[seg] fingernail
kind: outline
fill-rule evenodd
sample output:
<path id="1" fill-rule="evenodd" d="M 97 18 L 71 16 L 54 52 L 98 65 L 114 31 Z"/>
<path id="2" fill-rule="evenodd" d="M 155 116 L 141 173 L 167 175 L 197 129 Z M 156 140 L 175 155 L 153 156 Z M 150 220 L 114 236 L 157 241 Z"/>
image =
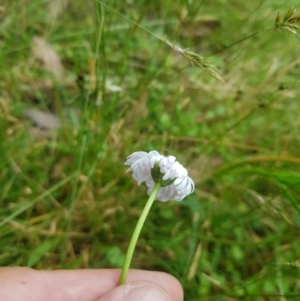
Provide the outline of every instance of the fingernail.
<path id="1" fill-rule="evenodd" d="M 123 301 L 171 301 L 171 300 L 167 293 L 161 288 L 160 287 L 153 284 L 147 284 L 149 283 L 145 284 L 127 284 L 125 292 Z"/>

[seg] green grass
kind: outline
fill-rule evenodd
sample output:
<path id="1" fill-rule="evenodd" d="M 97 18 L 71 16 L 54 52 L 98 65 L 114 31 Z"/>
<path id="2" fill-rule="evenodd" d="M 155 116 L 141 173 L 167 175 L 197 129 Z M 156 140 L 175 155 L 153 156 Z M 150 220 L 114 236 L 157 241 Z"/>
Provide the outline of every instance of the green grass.
<path id="1" fill-rule="evenodd" d="M 106 1 L 106 5 L 160 37 L 209 59 L 218 69 L 225 83 L 219 81 L 199 68 L 190 66 L 187 60 L 153 35 L 93 1 L 72 1 L 56 20 L 49 19 L 49 1 L 4 1 L 0 13 L 0 265 L 25 265 L 39 269 L 120 267 L 132 232 L 146 200 L 146 188 L 135 183 L 123 165 L 128 155 L 137 150 L 157 150 L 163 154 L 173 154 L 188 170 L 196 185 L 195 193 L 178 203 L 155 202 L 144 227 L 135 252 L 132 267 L 136 268 L 166 271 L 179 279 L 184 288 L 186 300 L 298 300 L 300 292 L 299 280 L 300 176 L 299 136 L 300 128 L 299 36 L 273 29 L 278 11 L 283 15 L 293 6 L 299 10 L 297 1 L 156 1 Z M 32 57 L 32 41 L 35 36 L 45 37 L 60 57 L 65 75 L 57 80 L 38 59 Z M 38 130 L 23 113 L 33 108 L 56 113 L 62 120 L 63 128 L 55 132 Z M 109 82 L 122 88 L 121 92 L 112 92 Z"/>

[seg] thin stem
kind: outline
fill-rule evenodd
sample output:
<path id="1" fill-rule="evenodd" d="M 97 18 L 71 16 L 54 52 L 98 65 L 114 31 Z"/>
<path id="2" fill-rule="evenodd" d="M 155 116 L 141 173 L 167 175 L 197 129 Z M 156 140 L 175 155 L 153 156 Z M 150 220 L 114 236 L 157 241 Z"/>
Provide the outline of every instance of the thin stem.
<path id="1" fill-rule="evenodd" d="M 139 219 L 136 226 L 130 241 L 128 248 L 123 265 L 119 282 L 120 285 L 126 283 L 127 276 L 130 265 L 135 247 L 140 233 L 144 223 L 153 203 L 158 192 L 161 186 L 161 184 L 160 183 L 156 183 L 151 193 L 147 202 Z"/>
<path id="2" fill-rule="evenodd" d="M 268 26 L 270 27 L 267 27 L 258 31 L 247 36 L 231 44 L 230 45 L 223 48 L 213 53 L 213 55 L 215 55 L 221 53 L 221 52 L 230 48 L 238 44 L 243 42 L 244 41 L 257 35 L 263 32 L 271 29 L 275 27 L 272 26 Z"/>
<path id="3" fill-rule="evenodd" d="M 95 1 L 99 3 L 106 8 L 111 11 L 128 21 L 136 26 L 137 26 L 150 34 L 155 37 L 164 42 L 166 41 L 149 30 L 129 18 L 128 18 L 117 11 L 106 5 L 101 1 Z"/>

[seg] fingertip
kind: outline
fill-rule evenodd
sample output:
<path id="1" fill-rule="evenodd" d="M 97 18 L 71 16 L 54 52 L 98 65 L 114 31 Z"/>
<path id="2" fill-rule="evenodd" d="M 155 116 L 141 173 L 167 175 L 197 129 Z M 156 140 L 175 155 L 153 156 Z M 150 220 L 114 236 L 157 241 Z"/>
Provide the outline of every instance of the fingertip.
<path id="1" fill-rule="evenodd" d="M 96 301 L 155 301 L 173 301 L 170 296 L 163 288 L 158 285 L 151 282 L 137 281 L 138 282 L 133 282 L 122 285 L 115 288 L 105 295 Z"/>
<path id="2" fill-rule="evenodd" d="M 164 283 L 168 284 L 166 288 L 165 288 L 170 295 L 173 301 L 174 300 L 179 301 L 183 301 L 184 299 L 184 292 L 181 284 L 177 278 L 176 278 L 172 275 L 165 273 L 163 273 L 165 277 L 169 280 Z"/>

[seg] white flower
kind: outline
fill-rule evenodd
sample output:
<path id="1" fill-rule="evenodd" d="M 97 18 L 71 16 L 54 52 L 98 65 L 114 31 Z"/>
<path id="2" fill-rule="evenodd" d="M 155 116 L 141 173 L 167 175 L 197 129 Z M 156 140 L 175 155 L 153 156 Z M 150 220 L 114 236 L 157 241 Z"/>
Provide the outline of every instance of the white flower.
<path id="1" fill-rule="evenodd" d="M 128 157 L 124 165 L 130 165 L 130 168 L 126 171 L 133 171 L 132 175 L 139 185 L 143 182 L 145 182 L 148 188 L 148 195 L 150 195 L 156 182 L 160 182 L 162 186 L 157 194 L 156 199 L 164 202 L 170 200 L 180 201 L 185 197 L 194 191 L 194 182 L 188 175 L 187 170 L 178 162 L 174 156 L 170 156 L 166 157 L 155 151 L 146 152 L 140 151 L 139 152 L 135 152 Z"/>

